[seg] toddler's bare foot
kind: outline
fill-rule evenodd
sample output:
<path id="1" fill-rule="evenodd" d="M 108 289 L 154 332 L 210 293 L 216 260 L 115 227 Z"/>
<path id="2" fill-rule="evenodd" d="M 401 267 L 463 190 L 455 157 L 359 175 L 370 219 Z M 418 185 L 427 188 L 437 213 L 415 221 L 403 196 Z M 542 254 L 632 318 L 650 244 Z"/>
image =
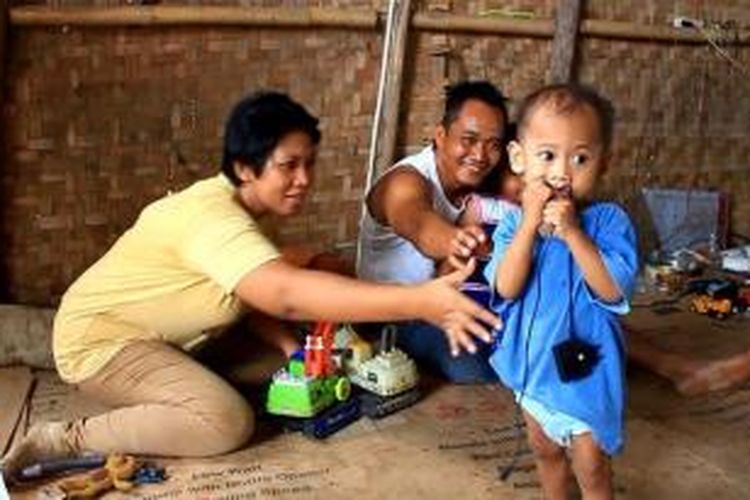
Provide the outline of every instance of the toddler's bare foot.
<path id="1" fill-rule="evenodd" d="M 36 424 L 30 429 L 26 436 L 16 443 L 0 461 L 0 470 L 7 482 L 13 482 L 19 471 L 23 468 L 43 460 L 68 457 L 74 455 L 75 451 L 68 438 L 67 433 L 70 424 L 63 422 L 46 422 Z"/>
<path id="2" fill-rule="evenodd" d="M 741 385 L 750 379 L 750 358 L 746 352 L 726 359 L 708 362 L 677 383 L 677 390 L 684 395 L 693 396 L 734 388 Z"/>

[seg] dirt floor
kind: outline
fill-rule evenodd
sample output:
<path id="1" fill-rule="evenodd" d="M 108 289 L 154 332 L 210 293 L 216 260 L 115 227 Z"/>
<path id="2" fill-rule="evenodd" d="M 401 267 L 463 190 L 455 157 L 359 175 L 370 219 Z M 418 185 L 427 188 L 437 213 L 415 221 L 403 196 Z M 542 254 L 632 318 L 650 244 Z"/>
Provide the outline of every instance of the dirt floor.
<path id="1" fill-rule="evenodd" d="M 364 418 L 325 441 L 315 441 L 295 433 L 281 433 L 267 425 L 246 450 L 211 460 L 157 460 L 168 469 L 169 480 L 163 484 L 140 486 L 126 495 L 114 493 L 105 498 L 180 499 L 326 498 L 473 499 L 541 499 L 541 492 L 525 440 L 519 440 L 514 423 L 514 407 L 509 392 L 498 386 L 461 386 L 441 384 L 426 388 L 426 396 L 418 405 L 377 422 Z M 629 373 L 630 393 L 626 450 L 614 461 L 616 497 L 626 499 L 739 499 L 750 497 L 750 386 L 701 398 L 685 398 L 677 394 L 669 383 L 643 371 L 634 369 Z M 637 308 L 628 320 L 659 345 L 707 359 L 739 351 L 750 344 L 750 317 L 734 317 L 723 322 L 668 308 L 658 314 L 646 308 Z M 39 372 L 27 421 L 54 419 L 96 412 L 97 408 L 60 383 L 51 372 Z M 13 499 L 45 498 L 44 485 L 13 493 Z M 498 473 L 518 454 L 515 471 L 503 482 Z"/>

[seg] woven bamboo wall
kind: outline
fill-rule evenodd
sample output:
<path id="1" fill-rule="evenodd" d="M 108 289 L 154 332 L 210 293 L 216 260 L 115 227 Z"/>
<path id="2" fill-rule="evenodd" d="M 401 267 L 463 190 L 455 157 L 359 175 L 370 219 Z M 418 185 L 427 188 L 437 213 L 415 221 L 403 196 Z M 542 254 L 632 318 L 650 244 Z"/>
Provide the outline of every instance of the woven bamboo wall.
<path id="1" fill-rule="evenodd" d="M 249 90 L 275 87 L 289 92 L 320 117 L 324 138 L 309 214 L 285 223 L 280 236 L 286 240 L 314 242 L 323 247 L 353 237 L 366 162 L 370 117 L 374 104 L 379 46 L 376 33 L 332 32 L 316 36 L 307 31 L 209 30 L 200 29 L 69 30 L 36 29 L 15 33 L 10 68 L 7 147 L 2 176 L 2 233 L 7 301 L 42 304 L 53 300 L 133 222 L 140 209 L 152 200 L 217 171 L 225 115 L 232 104 Z"/>
<path id="2" fill-rule="evenodd" d="M 320 116 L 324 137 L 319 157 L 315 190 L 305 215 L 269 227 L 280 241 L 301 242 L 323 247 L 355 240 L 380 58 L 380 36 L 376 31 L 173 28 L 85 29 L 15 28 L 12 32 L 6 89 L 5 150 L 0 178 L 0 227 L 3 301 L 54 305 L 71 281 L 107 249 L 147 202 L 217 171 L 224 116 L 233 102 L 249 90 L 272 87 L 287 91 Z M 614 99 L 620 112 L 614 165 L 605 181 L 604 192 L 636 208 L 636 194 L 642 185 L 719 188 L 732 194 L 734 229 L 750 234 L 750 140 L 750 85 L 704 46 L 586 39 L 581 44 L 580 80 L 593 82 Z M 515 101 L 547 79 L 551 42 L 547 39 L 418 32 L 410 36 L 398 150 L 408 153 L 428 141 L 441 110 L 443 84 L 461 78 L 488 78 L 496 83 Z M 589 0 L 586 17 L 665 25 L 674 14 L 750 23 L 750 6 L 747 1 L 684 2 Z M 497 1 L 431 0 L 417 5 L 418 9 L 470 14 L 522 11 L 542 17 L 552 17 L 555 1 Z M 355 0 L 313 3 L 359 9 L 383 8 L 385 2 Z M 265 2 L 247 1 L 242 5 L 314 5 L 307 1 Z M 750 47 L 731 52 L 745 67 L 750 66 Z M 121 3 L 93 0 L 85 4 L 107 6 Z"/>

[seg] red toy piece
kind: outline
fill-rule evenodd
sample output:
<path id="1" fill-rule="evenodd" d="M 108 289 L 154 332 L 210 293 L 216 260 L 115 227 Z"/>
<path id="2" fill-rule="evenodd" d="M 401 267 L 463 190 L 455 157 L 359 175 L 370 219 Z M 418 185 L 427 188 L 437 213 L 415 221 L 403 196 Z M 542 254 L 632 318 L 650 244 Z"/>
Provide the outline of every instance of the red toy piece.
<path id="1" fill-rule="evenodd" d="M 330 322 L 321 321 L 316 324 L 315 329 L 312 334 L 307 336 L 305 348 L 305 375 L 311 377 L 324 377 L 334 374 L 334 368 L 331 356 L 334 332 L 334 325 Z"/>

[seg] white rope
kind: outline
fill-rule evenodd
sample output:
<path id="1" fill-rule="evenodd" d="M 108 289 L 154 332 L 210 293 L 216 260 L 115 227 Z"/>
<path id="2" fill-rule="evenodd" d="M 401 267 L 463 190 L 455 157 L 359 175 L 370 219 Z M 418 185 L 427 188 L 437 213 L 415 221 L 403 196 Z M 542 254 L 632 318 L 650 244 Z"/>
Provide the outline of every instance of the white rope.
<path id="1" fill-rule="evenodd" d="M 393 43 L 392 34 L 396 8 L 399 0 L 390 0 L 387 15 L 386 25 L 383 43 L 383 47 L 376 103 L 373 118 L 367 169 L 361 207 L 355 262 L 355 269 L 359 271 L 362 251 L 362 237 L 361 233 L 367 212 L 366 197 L 375 179 L 380 130 L 380 126 L 382 119 L 382 111 L 387 77 L 388 63 Z"/>
<path id="2" fill-rule="evenodd" d="M 722 47 L 718 44 L 714 37 L 704 28 L 696 26 L 696 28 L 719 56 L 728 62 L 731 66 L 737 70 L 744 76 L 750 76 L 750 70 L 730 54 Z"/>

